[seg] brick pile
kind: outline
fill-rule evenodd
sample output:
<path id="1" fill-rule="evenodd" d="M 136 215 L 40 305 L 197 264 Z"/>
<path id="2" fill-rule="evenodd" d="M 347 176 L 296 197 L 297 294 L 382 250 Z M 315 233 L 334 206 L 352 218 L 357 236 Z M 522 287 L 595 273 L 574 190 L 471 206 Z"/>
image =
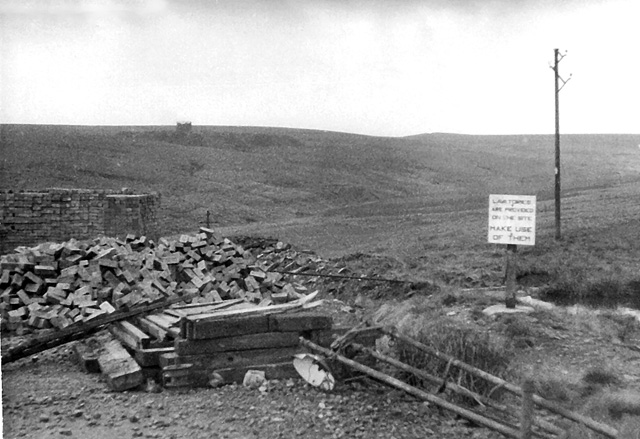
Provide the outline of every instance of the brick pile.
<path id="1" fill-rule="evenodd" d="M 228 299 L 238 299 L 263 306 L 282 303 L 301 298 L 307 290 L 303 287 L 285 282 L 282 274 L 266 272 L 253 255 L 228 239 L 217 237 L 212 230 L 202 228 L 197 235 L 182 235 L 176 240 L 159 239 L 157 243 L 142 236 L 128 235 L 123 239 L 103 237 L 88 241 L 71 240 L 61 243 L 45 243 L 32 248 L 20 247 L 13 253 L 0 257 L 0 315 L 2 319 L 2 329 L 22 334 L 30 332 L 34 329 L 66 328 L 118 310 L 161 301 L 170 296 L 187 294 L 194 295 L 193 303 L 213 303 Z"/>

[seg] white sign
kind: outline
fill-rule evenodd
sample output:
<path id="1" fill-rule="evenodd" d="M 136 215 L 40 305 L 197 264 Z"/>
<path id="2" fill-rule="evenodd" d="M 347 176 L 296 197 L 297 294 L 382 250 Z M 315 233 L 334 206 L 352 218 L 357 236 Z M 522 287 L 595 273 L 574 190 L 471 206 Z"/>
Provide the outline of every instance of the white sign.
<path id="1" fill-rule="evenodd" d="M 536 196 L 514 195 L 502 195 L 490 194 L 489 201 L 488 242 L 491 243 L 502 244 L 535 245 L 535 230 L 536 200 Z"/>

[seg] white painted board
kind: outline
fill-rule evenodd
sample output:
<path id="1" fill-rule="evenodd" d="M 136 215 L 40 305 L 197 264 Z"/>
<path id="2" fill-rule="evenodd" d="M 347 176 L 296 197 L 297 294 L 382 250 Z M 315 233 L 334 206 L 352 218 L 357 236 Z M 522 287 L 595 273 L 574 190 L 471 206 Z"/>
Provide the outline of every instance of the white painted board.
<path id="1" fill-rule="evenodd" d="M 498 244 L 535 245 L 536 207 L 536 197 L 525 195 L 512 195 L 490 194 L 489 199 L 488 242 Z"/>

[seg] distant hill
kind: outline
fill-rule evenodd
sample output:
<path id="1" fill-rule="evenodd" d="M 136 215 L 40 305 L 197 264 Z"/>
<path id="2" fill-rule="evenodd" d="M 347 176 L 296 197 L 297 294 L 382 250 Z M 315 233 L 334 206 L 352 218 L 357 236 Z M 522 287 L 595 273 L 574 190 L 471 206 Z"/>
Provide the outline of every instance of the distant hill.
<path id="1" fill-rule="evenodd" d="M 426 211 L 435 212 L 456 205 L 462 208 L 483 208 L 488 193 L 518 193 L 538 195 L 541 200 L 553 198 L 554 138 L 550 135 L 474 136 L 450 134 L 426 134 L 401 138 L 377 137 L 325 131 L 279 128 L 195 126 L 187 137 L 178 135 L 174 126 L 106 126 L 0 125 L 0 188 L 14 190 L 50 187 L 129 188 L 138 191 L 159 191 L 163 197 L 164 230 L 167 234 L 197 229 L 210 209 L 215 226 L 293 224 L 330 218 L 335 221 L 342 217 L 392 217 Z M 563 188 L 568 192 L 640 180 L 640 135 L 563 135 L 562 140 Z"/>

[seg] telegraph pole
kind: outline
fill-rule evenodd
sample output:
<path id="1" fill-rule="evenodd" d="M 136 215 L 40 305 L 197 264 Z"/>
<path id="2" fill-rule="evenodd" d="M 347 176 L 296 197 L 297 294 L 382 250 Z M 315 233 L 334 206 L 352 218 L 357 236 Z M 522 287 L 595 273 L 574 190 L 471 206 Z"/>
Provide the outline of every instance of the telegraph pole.
<path id="1" fill-rule="evenodd" d="M 555 110 L 555 224 L 556 228 L 555 237 L 556 240 L 561 240 L 561 184 L 560 161 L 560 143 L 559 120 L 559 93 L 566 83 L 571 79 L 571 75 L 566 81 L 560 77 L 558 67 L 559 62 L 563 59 L 566 54 L 559 54 L 559 49 L 555 48 L 554 51 L 554 66 L 551 68 L 554 70 Z M 558 84 L 562 81 L 562 85 Z"/>

